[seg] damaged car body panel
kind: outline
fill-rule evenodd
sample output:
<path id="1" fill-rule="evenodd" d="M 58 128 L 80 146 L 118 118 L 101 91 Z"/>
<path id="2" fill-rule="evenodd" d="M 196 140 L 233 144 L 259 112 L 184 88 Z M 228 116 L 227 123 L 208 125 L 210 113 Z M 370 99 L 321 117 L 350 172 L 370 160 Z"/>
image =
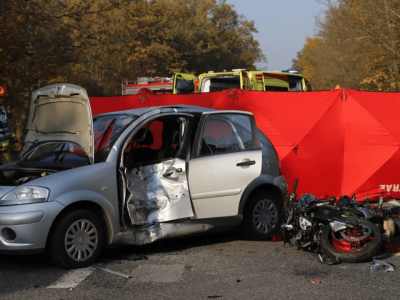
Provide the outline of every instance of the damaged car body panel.
<path id="1" fill-rule="evenodd" d="M 135 168 L 127 172 L 128 189 L 130 194 L 127 200 L 127 208 L 131 221 L 132 225 L 137 225 L 150 224 L 156 222 L 162 222 L 189 217 L 193 216 L 193 211 L 191 206 L 187 181 L 186 176 L 182 173 L 185 167 L 185 162 L 179 159 L 174 159 L 158 164 L 149 166 L 145 166 L 139 169 Z M 179 176 L 177 170 L 181 173 Z"/>
<path id="2" fill-rule="evenodd" d="M 233 228 L 244 222 L 247 231 L 253 238 L 264 239 L 279 230 L 282 195 L 286 193 L 286 183 L 279 172 L 277 155 L 269 141 L 261 135 L 251 113 L 238 111 L 220 111 L 190 106 L 180 106 L 152 107 L 104 114 L 96 116 L 88 121 L 86 116 L 91 114 L 86 90 L 66 83 L 43 88 L 33 93 L 28 125 L 23 153 L 18 161 L 0 167 L 1 192 L 0 197 L 0 252 L 27 251 L 40 252 L 48 245 L 50 258 L 57 264 L 69 268 L 83 267 L 92 264 L 98 257 L 102 247 L 116 244 L 128 244 L 141 245 L 163 239 L 224 229 Z M 56 118 L 46 116 L 53 106 L 57 115 L 65 112 L 74 116 Z M 273 219 L 260 220 L 260 206 Z M 2 215 L 7 213 L 22 221 L 14 223 Z"/>
<path id="3" fill-rule="evenodd" d="M 135 130 L 133 135 L 128 138 L 128 143 L 125 143 L 122 153 L 121 166 L 125 179 L 126 192 L 124 210 L 126 209 L 130 218 L 130 225 L 145 225 L 186 218 L 193 216 L 192 204 L 190 198 L 186 170 L 186 160 L 180 157 L 187 149 L 185 142 L 190 134 L 189 129 L 193 115 L 164 114 L 162 118 L 158 116 L 141 124 L 139 130 Z"/>
<path id="4" fill-rule="evenodd" d="M 178 237 L 195 234 L 201 234 L 207 232 L 226 230 L 239 226 L 242 221 L 242 217 L 238 216 L 226 218 L 215 218 L 196 220 L 182 220 L 178 222 L 168 222 L 156 223 L 149 225 L 139 226 L 133 230 L 122 232 L 121 240 L 120 243 L 130 245 L 142 245 L 154 242 L 162 239 Z"/>

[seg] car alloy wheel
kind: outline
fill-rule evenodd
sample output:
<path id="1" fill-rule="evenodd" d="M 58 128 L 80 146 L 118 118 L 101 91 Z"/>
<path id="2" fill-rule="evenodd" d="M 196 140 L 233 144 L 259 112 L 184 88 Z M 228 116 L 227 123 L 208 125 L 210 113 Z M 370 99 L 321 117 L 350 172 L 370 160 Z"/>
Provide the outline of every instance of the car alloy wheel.
<path id="1" fill-rule="evenodd" d="M 85 209 L 77 208 L 79 209 L 69 209 L 62 213 L 57 219 L 53 229 L 50 234 L 48 252 L 51 258 L 56 265 L 70 269 L 81 268 L 89 266 L 95 262 L 99 257 L 106 241 L 105 228 L 100 215 Z"/>
<path id="2" fill-rule="evenodd" d="M 257 231 L 258 231 L 262 234 L 267 234 L 265 233 L 271 232 L 276 225 L 278 221 L 278 210 L 275 204 L 272 200 L 268 199 L 263 199 L 258 202 L 254 208 L 253 213 L 253 223 Z"/>
<path id="3" fill-rule="evenodd" d="M 88 220 L 82 219 L 73 223 L 67 230 L 64 241 L 65 249 L 67 253 L 70 258 L 76 261 L 84 261 L 90 258 L 95 252 L 98 246 L 98 233 L 96 228 L 93 223 Z"/>

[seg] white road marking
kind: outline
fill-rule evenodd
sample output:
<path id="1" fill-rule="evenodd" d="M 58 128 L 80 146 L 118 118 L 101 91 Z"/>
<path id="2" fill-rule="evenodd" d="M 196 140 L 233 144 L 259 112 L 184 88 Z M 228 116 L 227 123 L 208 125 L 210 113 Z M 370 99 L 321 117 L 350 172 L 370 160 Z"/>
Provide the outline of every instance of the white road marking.
<path id="1" fill-rule="evenodd" d="M 70 271 L 55 282 L 51 285 L 46 288 L 74 288 L 93 272 L 96 269 L 92 267 L 87 267 L 89 268 L 85 268 L 73 270 Z"/>

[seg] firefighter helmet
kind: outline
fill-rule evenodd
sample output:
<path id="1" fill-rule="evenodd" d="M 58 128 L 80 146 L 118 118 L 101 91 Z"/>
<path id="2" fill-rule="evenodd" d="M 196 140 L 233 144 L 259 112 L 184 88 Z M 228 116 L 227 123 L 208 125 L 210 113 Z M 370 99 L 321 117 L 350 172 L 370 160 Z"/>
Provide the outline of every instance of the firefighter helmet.
<path id="1" fill-rule="evenodd" d="M 0 87 L 0 97 L 4 97 L 8 95 L 7 91 L 6 90 L 6 89 L 1 86 Z"/>

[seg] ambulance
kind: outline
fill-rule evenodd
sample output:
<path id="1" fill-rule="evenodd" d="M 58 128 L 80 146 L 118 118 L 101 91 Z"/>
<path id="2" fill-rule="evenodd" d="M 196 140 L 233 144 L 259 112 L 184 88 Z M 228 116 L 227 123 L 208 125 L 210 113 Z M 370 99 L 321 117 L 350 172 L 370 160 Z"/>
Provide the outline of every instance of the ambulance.
<path id="1" fill-rule="evenodd" d="M 241 69 L 235 69 L 231 71 L 217 72 L 211 71 L 207 73 L 199 75 L 197 79 L 195 75 L 182 73 L 175 73 L 173 85 L 174 85 L 173 94 L 179 94 L 204 93 L 217 91 L 221 91 L 227 89 L 235 88 L 259 91 L 309 91 L 313 90 L 311 84 L 297 70 L 277 71 L 248 71 Z"/>

